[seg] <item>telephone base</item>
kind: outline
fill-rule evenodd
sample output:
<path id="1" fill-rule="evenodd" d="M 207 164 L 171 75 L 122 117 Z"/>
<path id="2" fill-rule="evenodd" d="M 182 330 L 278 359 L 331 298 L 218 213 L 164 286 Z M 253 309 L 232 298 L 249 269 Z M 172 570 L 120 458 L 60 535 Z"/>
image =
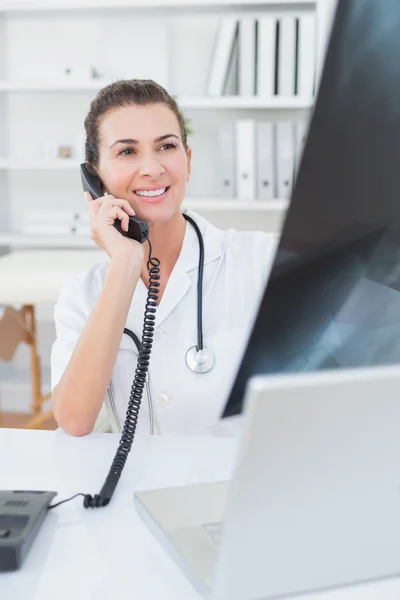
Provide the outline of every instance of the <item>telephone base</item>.
<path id="1" fill-rule="evenodd" d="M 19 569 L 22 565 L 37 534 L 46 516 L 49 505 L 57 492 L 5 490 L 0 492 L 0 573 Z"/>

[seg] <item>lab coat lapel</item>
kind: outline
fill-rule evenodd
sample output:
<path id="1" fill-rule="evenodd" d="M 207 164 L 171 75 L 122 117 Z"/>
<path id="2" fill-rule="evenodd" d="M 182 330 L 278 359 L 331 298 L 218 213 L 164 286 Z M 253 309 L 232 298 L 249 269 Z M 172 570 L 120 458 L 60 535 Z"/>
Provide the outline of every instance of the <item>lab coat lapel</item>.
<path id="1" fill-rule="evenodd" d="M 174 268 L 169 279 L 159 306 L 158 306 L 156 314 L 156 326 L 159 326 L 171 313 L 187 293 L 191 286 L 191 280 L 186 270 L 178 269 Z"/>
<path id="2" fill-rule="evenodd" d="M 185 235 L 180 254 L 169 279 L 156 313 L 156 326 L 160 325 L 171 313 L 188 292 L 192 285 L 197 285 L 197 270 L 199 259 L 199 242 L 195 231 L 190 223 L 186 223 Z M 219 230 L 208 223 L 201 217 L 194 212 L 187 210 L 187 214 L 195 220 L 199 227 L 203 237 L 205 250 L 205 265 L 217 259 L 222 255 L 225 232 Z M 147 297 L 147 288 L 140 278 L 131 310 L 137 312 L 142 316 Z"/>
<path id="3" fill-rule="evenodd" d="M 191 279 L 186 269 L 183 264 L 183 257 L 180 256 L 170 276 L 161 301 L 156 310 L 156 326 L 160 325 L 169 315 L 189 290 L 191 285 Z M 148 294 L 148 290 L 141 277 L 138 281 L 129 312 L 126 327 L 131 328 L 137 333 L 142 330 L 143 324 L 143 317 Z M 162 270 L 162 263 L 160 267 Z"/>
<path id="4" fill-rule="evenodd" d="M 142 334 L 144 314 L 147 297 L 147 289 L 141 278 L 139 278 L 133 297 L 129 311 L 127 321 L 125 326 L 133 331 L 141 339 Z M 133 342 L 126 336 L 123 336 L 121 345 L 130 348 Z"/>
<path id="5" fill-rule="evenodd" d="M 191 230 L 190 224 L 186 223 L 185 234 L 180 254 L 171 274 L 169 278 L 160 303 L 157 309 L 156 316 L 156 326 L 159 326 L 171 313 L 187 293 L 191 287 L 192 281 L 188 273 L 189 266 L 193 261 L 193 255 L 198 256 L 198 246 Z M 162 263 L 159 268 L 162 269 Z"/>

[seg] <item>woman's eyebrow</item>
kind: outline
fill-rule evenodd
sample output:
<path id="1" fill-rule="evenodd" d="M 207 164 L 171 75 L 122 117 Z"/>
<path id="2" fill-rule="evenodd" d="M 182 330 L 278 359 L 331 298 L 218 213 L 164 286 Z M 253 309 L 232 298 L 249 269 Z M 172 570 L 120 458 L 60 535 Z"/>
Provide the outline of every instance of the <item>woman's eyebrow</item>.
<path id="1" fill-rule="evenodd" d="M 174 137 L 179 140 L 179 137 L 177 135 L 170 133 L 171 134 L 166 134 L 154 139 L 155 142 L 159 142 L 171 137 Z"/>
<path id="2" fill-rule="evenodd" d="M 139 143 L 139 141 L 131 138 L 127 138 L 125 139 L 120 139 L 115 141 L 110 147 L 110 149 L 115 145 L 120 143 L 121 144 L 132 144 L 134 145 Z M 158 137 L 153 141 L 158 142 L 159 142 L 169 138 L 174 137 L 179 140 L 179 138 L 177 135 L 170 133 L 171 134 L 166 134 Z"/>

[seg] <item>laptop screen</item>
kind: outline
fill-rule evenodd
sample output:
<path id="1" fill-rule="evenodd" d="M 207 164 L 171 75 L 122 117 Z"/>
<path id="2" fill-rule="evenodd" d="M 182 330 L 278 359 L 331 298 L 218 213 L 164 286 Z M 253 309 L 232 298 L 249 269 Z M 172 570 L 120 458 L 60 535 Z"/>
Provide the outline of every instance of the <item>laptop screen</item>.
<path id="1" fill-rule="evenodd" d="M 400 361 L 400 0 L 339 0 L 314 109 L 300 166 L 273 266 L 245 352 L 223 414 L 229 416 L 241 412 L 247 380 L 254 375 L 387 364 Z"/>

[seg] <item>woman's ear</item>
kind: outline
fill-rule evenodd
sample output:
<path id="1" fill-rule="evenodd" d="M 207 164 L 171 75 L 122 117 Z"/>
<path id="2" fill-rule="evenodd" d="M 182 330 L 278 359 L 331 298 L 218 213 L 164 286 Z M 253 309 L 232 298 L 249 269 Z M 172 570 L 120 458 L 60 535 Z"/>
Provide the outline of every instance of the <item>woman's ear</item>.
<path id="1" fill-rule="evenodd" d="M 187 166 L 187 175 L 186 179 L 187 183 L 190 179 L 191 171 L 192 151 L 192 149 L 188 147 L 187 150 L 187 159 L 188 157 Z"/>

